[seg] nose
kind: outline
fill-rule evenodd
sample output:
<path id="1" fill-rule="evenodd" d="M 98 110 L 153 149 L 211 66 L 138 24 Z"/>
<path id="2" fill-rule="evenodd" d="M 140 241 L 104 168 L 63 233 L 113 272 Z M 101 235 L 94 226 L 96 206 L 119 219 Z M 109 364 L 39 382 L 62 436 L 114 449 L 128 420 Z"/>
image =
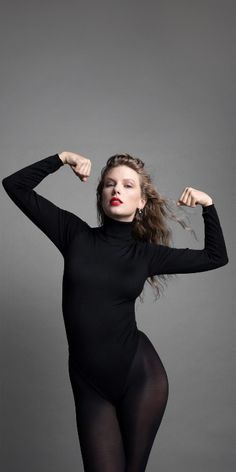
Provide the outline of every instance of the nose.
<path id="1" fill-rule="evenodd" d="M 113 188 L 112 191 L 111 198 L 115 198 L 113 197 L 119 198 L 122 202 L 123 200 L 121 196 L 121 192 L 116 188 Z"/>
<path id="2" fill-rule="evenodd" d="M 112 193 L 114 194 L 115 192 L 115 194 L 119 193 L 120 195 L 120 191 L 116 189 L 115 188 L 114 186 Z"/>

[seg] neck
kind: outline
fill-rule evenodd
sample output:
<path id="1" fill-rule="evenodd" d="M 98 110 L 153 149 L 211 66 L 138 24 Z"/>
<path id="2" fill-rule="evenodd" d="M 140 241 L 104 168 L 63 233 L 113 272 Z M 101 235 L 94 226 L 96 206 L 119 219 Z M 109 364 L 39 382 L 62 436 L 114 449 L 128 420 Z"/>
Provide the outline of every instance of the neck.
<path id="1" fill-rule="evenodd" d="M 132 239 L 132 231 L 134 224 L 134 219 L 131 221 L 124 221 L 113 218 L 105 214 L 104 215 L 104 222 L 102 228 L 103 233 L 107 236 L 112 238 L 128 240 Z"/>

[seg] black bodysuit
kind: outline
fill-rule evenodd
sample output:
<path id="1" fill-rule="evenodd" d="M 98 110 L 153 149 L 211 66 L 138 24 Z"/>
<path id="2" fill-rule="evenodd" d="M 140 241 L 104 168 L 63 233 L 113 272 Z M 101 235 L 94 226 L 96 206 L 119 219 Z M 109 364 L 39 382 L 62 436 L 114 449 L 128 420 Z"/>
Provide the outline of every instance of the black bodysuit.
<path id="1" fill-rule="evenodd" d="M 63 166 L 62 160 L 55 154 L 32 164 L 3 179 L 2 184 L 12 200 L 50 239 L 60 251 L 64 259 L 62 305 L 69 350 L 69 373 L 75 401 L 78 429 L 85 470 L 91 472 L 144 471 L 153 441 L 165 409 L 168 393 L 168 381 L 164 367 L 153 345 L 146 335 L 137 328 L 135 317 L 135 301 L 142 291 L 146 279 L 152 275 L 202 272 L 218 268 L 228 263 L 228 258 L 224 239 L 217 212 L 214 204 L 201 208 L 205 227 L 205 249 L 174 248 L 135 240 L 132 234 L 133 222 L 124 222 L 105 216 L 104 226 L 91 227 L 78 216 L 57 206 L 33 190 L 47 175 L 56 171 Z"/>

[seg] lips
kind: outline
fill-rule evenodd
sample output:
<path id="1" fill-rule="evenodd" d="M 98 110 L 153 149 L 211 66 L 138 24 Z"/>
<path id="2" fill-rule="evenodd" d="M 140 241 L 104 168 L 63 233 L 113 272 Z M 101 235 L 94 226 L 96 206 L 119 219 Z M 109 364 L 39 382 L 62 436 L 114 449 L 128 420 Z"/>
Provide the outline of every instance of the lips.
<path id="1" fill-rule="evenodd" d="M 110 203 L 123 203 L 120 199 L 116 198 L 112 198 L 110 201 Z"/>

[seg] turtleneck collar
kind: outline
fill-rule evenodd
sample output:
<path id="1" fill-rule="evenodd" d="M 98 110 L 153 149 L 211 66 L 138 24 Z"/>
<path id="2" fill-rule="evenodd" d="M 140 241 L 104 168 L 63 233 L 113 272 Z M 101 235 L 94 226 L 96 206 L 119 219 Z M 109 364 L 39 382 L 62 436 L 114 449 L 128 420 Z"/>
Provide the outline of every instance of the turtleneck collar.
<path id="1" fill-rule="evenodd" d="M 108 215 L 104 214 L 104 222 L 102 226 L 101 225 L 101 229 L 103 233 L 106 237 L 110 237 L 119 240 L 131 240 L 132 238 L 132 230 L 134 226 L 134 220 L 130 221 L 124 221 L 118 220 L 108 216 Z"/>

